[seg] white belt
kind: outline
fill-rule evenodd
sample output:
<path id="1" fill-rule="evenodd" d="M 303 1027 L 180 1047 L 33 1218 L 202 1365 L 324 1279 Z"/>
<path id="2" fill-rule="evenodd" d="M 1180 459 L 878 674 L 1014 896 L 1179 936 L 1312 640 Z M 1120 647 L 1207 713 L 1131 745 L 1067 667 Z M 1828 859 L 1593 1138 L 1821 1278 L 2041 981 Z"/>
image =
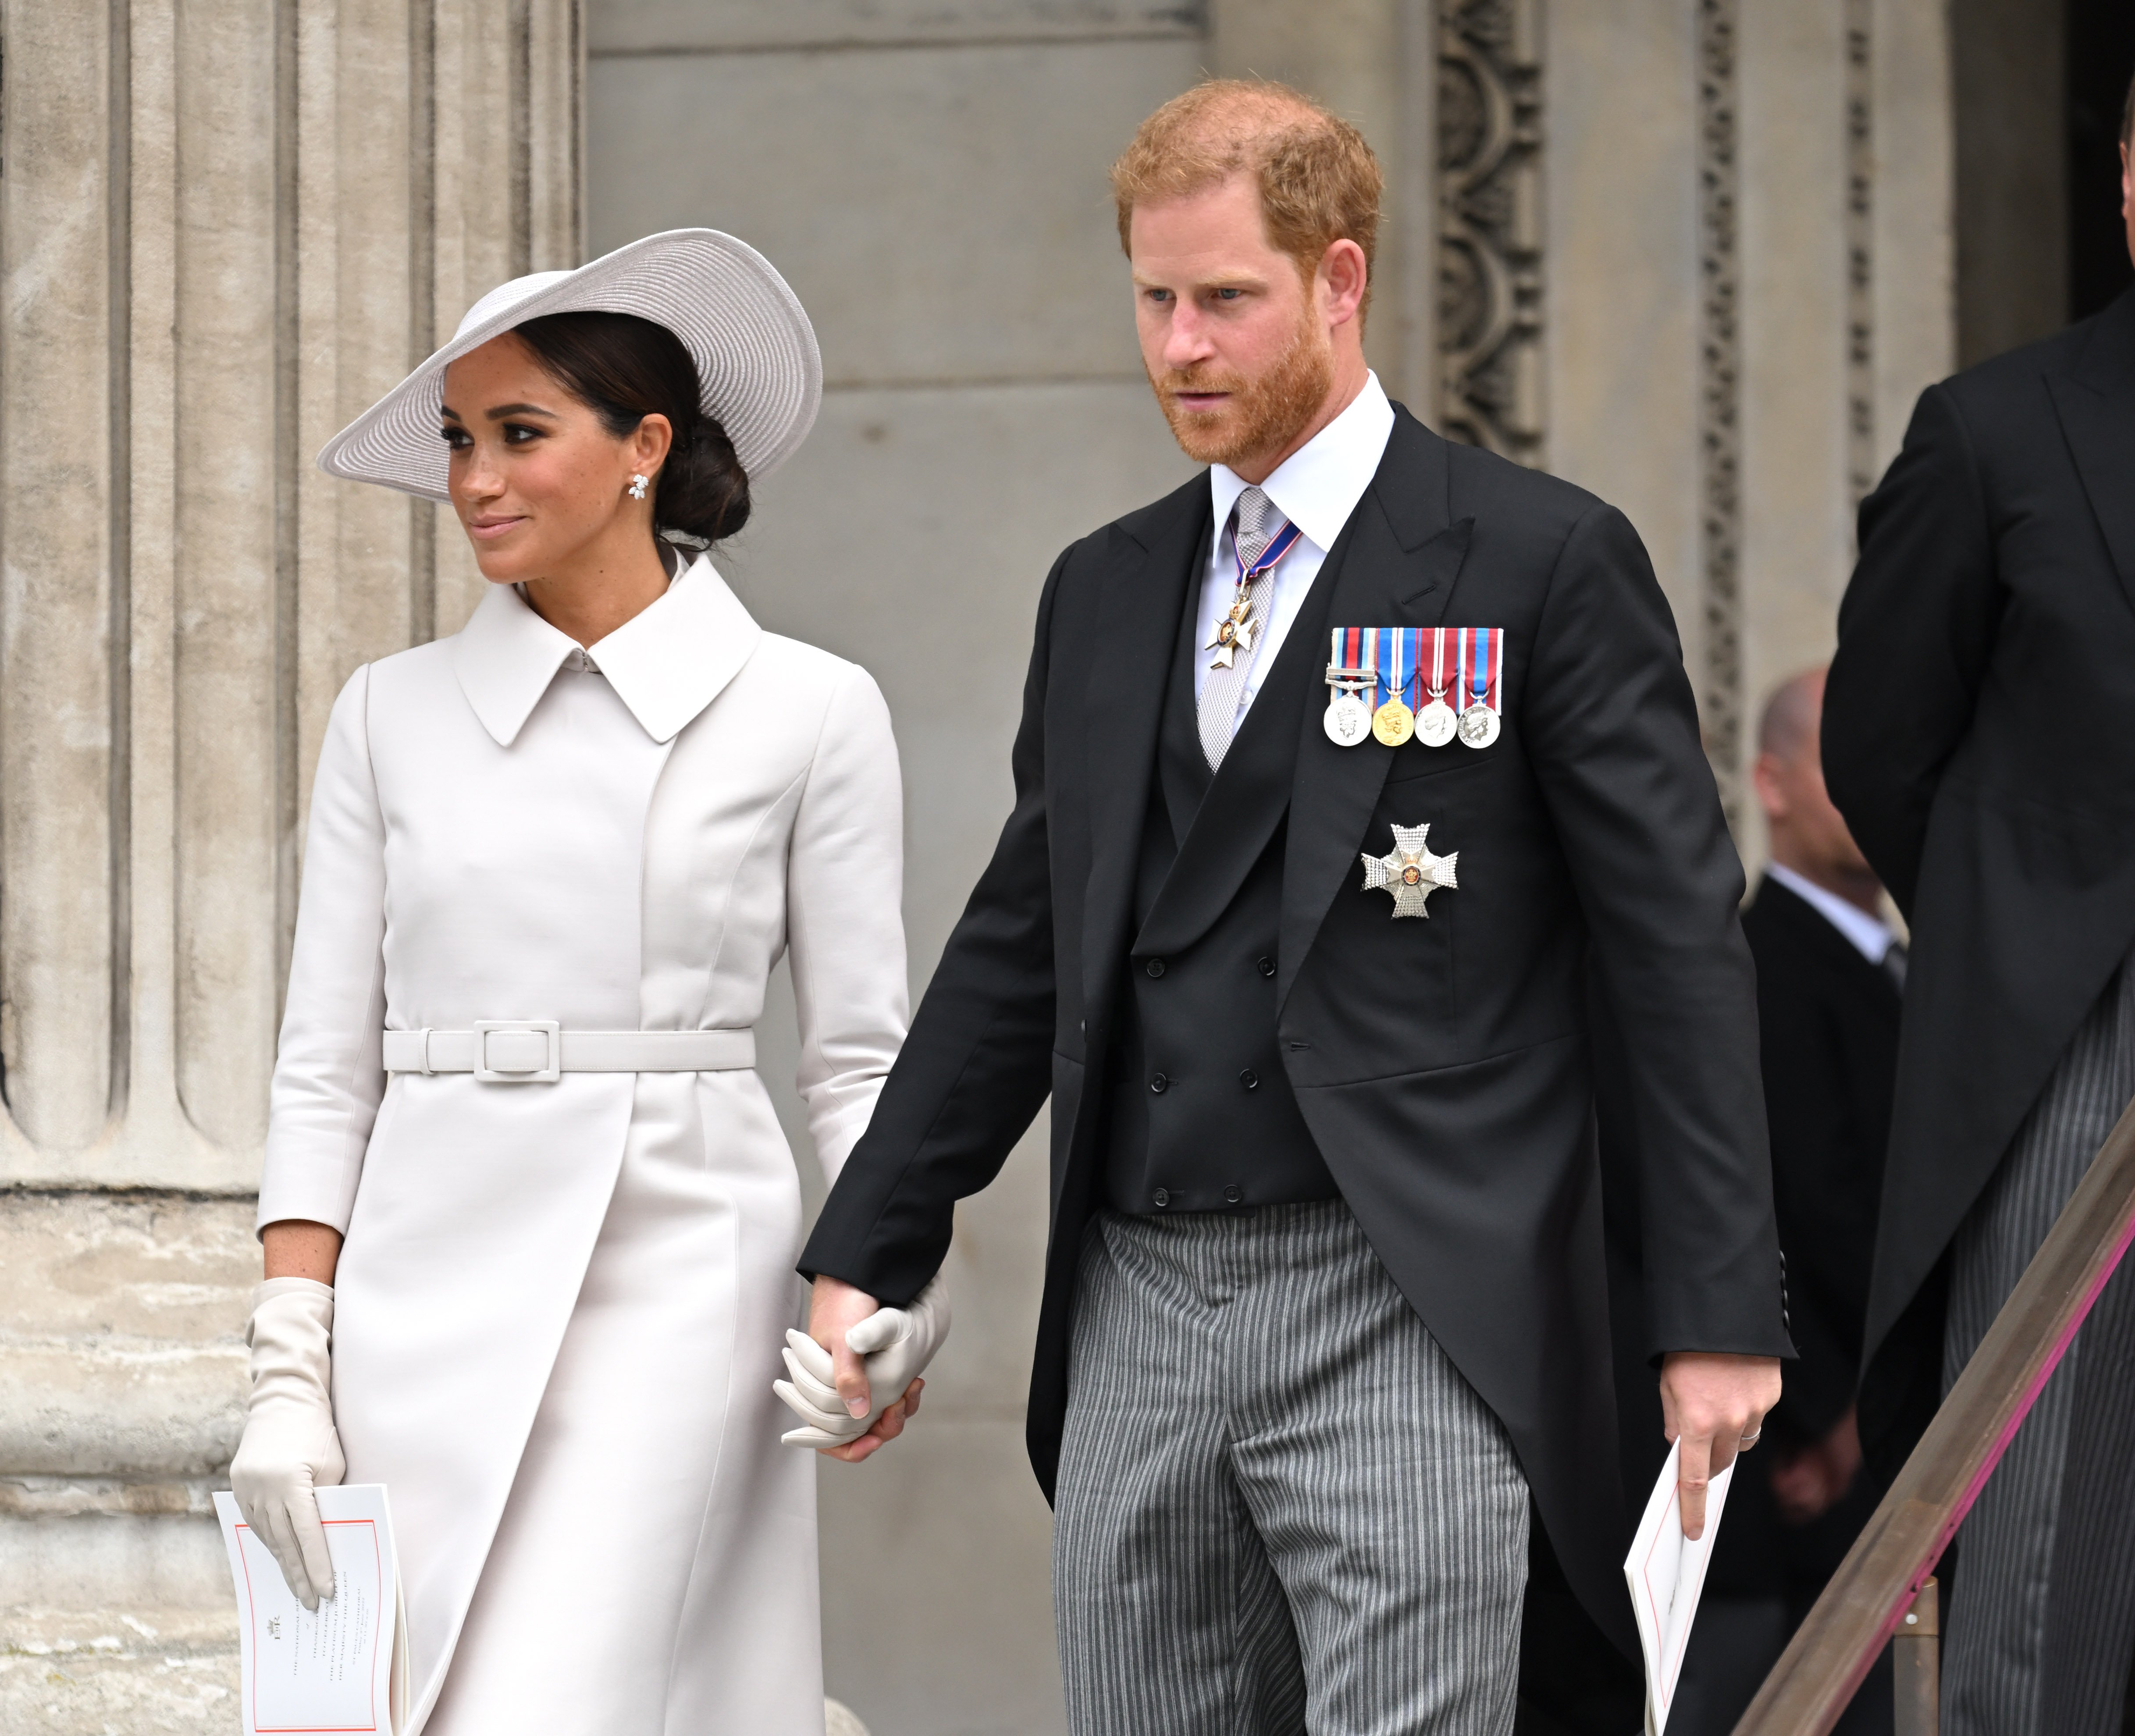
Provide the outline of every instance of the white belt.
<path id="1" fill-rule="evenodd" d="M 552 1082 L 565 1072 L 714 1071 L 751 1069 L 757 1060 L 753 1028 L 661 1031 L 563 1031 L 554 1021 L 481 1021 L 470 1030 L 386 1030 L 382 1033 L 385 1071 L 395 1073 L 472 1073 L 478 1079 L 496 1082 Z"/>

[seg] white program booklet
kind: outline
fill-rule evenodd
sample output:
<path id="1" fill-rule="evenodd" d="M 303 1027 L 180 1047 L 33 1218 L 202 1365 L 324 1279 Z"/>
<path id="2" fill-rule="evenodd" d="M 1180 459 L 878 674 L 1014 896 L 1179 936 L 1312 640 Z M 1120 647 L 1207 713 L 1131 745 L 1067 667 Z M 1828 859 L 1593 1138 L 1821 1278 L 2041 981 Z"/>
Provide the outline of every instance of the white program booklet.
<path id="1" fill-rule="evenodd" d="M 312 1736 L 312 1733 L 367 1733 L 392 1736 L 407 1722 L 405 1614 L 385 1487 L 369 1484 L 320 1488 L 317 1497 L 335 1578 L 335 1594 L 308 1612 L 291 1592 L 272 1553 L 244 1521 L 230 1492 L 214 1495 L 235 1583 L 241 1647 L 243 1731 L 245 1736 Z"/>
<path id="2" fill-rule="evenodd" d="M 1624 1565 L 1641 1638 L 1647 1685 L 1647 1736 L 1663 1736 L 1676 1690 L 1734 1466 L 1712 1477 L 1707 1489 L 1706 1521 L 1701 1537 L 1693 1541 L 1682 1535 L 1678 1503 L 1679 1445 L 1673 1447 L 1648 1501 Z"/>

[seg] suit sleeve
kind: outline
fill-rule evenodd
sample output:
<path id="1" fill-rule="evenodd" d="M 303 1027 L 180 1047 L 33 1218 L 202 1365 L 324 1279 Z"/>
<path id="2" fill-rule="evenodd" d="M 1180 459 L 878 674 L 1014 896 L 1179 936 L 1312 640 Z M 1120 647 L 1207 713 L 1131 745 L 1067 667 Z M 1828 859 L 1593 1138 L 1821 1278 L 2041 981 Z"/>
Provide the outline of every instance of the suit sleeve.
<path id="1" fill-rule="evenodd" d="M 1828 791 L 1867 858 L 1901 909 L 1910 914 L 1930 808 L 1944 768 L 1968 730 L 2001 610 L 1991 534 L 1975 452 L 1956 401 L 1945 385 L 1934 386 L 1921 396 L 1899 456 L 1860 510 L 1860 559 L 1840 608 L 1837 650 L 1828 678 L 1821 741 Z"/>
<path id="2" fill-rule="evenodd" d="M 385 1089 L 381 1034 L 385 1013 L 385 829 L 370 758 L 366 715 L 369 670 L 359 669 L 344 687 L 331 713 L 314 781 L 284 1015 L 270 1090 L 269 1122 L 257 1217 L 260 1227 L 283 1220 L 312 1220 L 346 1231 L 370 1134 Z"/>
<path id="3" fill-rule="evenodd" d="M 1650 1353 L 1689 1350 L 1788 1355 L 1759 1058 L 1754 971 L 1738 918 L 1744 880 L 1700 740 L 1697 715 L 1668 607 L 1635 532 L 1619 511 L 1596 505 L 1566 537 L 1541 617 L 1522 728 L 1590 934 L 1590 967 L 1615 1023 L 1611 1099 L 1624 1105 L 1634 1146 Z"/>
<path id="4" fill-rule="evenodd" d="M 990 859 L 952 933 L 869 1123 L 840 1175 L 799 1263 L 805 1276 L 833 1275 L 894 1306 L 909 1302 L 939 1269 L 950 1245 L 955 1202 L 990 1183 L 1050 1093 L 1055 1008 L 1053 912 L 1046 802 L 1045 709 L 1051 620 L 1065 554 L 1048 578 L 1041 598 L 1036 636 L 1011 759 L 1015 802 Z"/>

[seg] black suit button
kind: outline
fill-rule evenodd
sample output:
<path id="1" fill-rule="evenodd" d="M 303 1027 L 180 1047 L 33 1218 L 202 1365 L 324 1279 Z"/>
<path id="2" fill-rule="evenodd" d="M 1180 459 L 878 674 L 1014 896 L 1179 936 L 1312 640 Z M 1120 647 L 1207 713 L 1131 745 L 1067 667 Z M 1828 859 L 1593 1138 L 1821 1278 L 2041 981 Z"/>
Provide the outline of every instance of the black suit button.
<path id="1" fill-rule="evenodd" d="M 1151 958 L 1146 962 L 1145 968 L 1146 975 L 1153 979 L 1160 978 L 1165 974 L 1166 967 L 1165 961 L 1161 958 Z"/>
<path id="2" fill-rule="evenodd" d="M 1170 1197 L 1167 1189 L 1157 1188 L 1153 1194 L 1153 1200 L 1155 1206 L 1159 1208 L 1166 1207 L 1169 1202 Z"/>
<path id="3" fill-rule="evenodd" d="M 1160 1095 L 1166 1090 L 1170 1081 L 1165 1075 L 1160 1072 L 1155 1075 L 1150 1081 L 1150 1089 L 1154 1093 Z"/>
<path id="4" fill-rule="evenodd" d="M 1239 1076 L 1241 1084 L 1248 1090 L 1256 1089 L 1260 1081 L 1257 1074 L 1253 1069 L 1248 1068 L 1242 1071 Z"/>
<path id="5" fill-rule="evenodd" d="M 1271 958 L 1262 956 L 1256 960 L 1256 964 L 1259 973 L 1265 978 L 1271 978 L 1276 974 L 1276 966 Z"/>
<path id="6" fill-rule="evenodd" d="M 1227 1202 L 1234 1205 L 1240 1203 L 1242 1199 L 1242 1189 L 1236 1185 L 1226 1186 L 1223 1193 L 1223 1197 Z"/>

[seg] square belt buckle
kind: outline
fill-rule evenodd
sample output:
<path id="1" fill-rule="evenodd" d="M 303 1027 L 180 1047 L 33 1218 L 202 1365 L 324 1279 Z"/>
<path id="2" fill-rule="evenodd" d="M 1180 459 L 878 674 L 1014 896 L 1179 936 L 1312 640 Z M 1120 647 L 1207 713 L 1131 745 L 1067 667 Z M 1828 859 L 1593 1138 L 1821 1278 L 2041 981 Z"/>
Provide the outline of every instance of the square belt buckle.
<path id="1" fill-rule="evenodd" d="M 560 1077 L 559 1024 L 555 1021 L 476 1021 L 472 1026 L 475 1039 L 473 1075 L 477 1080 L 508 1083 L 557 1082 Z"/>

